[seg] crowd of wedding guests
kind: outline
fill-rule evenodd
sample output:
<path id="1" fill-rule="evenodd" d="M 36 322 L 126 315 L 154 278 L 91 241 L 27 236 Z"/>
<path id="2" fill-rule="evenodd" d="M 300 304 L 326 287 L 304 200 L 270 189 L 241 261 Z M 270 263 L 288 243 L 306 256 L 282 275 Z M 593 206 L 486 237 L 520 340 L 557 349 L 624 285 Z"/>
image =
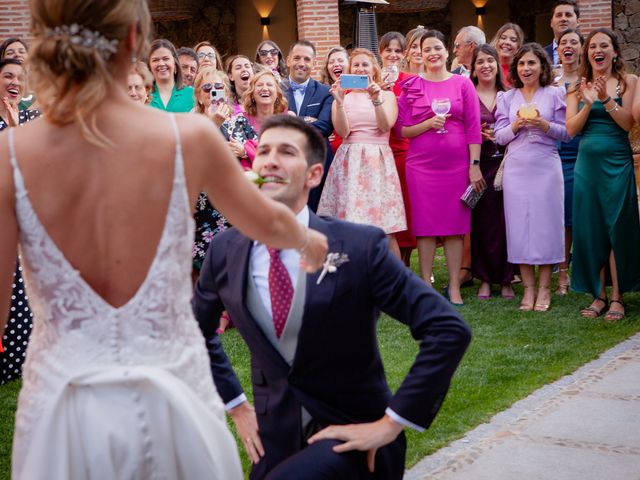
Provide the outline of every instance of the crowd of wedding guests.
<path id="1" fill-rule="evenodd" d="M 379 40 L 379 50 L 331 48 L 325 58 L 318 58 L 314 43 L 298 40 L 285 52 L 271 40 L 261 42 L 252 58 L 240 54 L 223 57 L 213 44 L 205 40 L 192 47 L 176 47 L 166 39 L 154 40 L 147 59 L 134 60 L 128 80 L 130 99 L 171 112 L 195 112 L 214 121 L 242 168 L 250 171 L 262 123 L 270 116 L 285 112 L 299 116 L 319 130 L 330 146 L 325 163 L 325 177 L 308 202 L 319 214 L 380 227 L 387 235 L 391 249 L 408 265 L 412 250 L 417 249 L 421 276 L 431 286 L 435 249 L 442 244 L 449 273 L 445 293 L 454 305 L 464 305 L 460 287 L 479 279 L 478 299 L 489 299 L 495 285 L 504 299 L 514 299 L 513 283 L 522 280 L 524 291 L 519 310 L 546 312 L 552 303 L 551 279 L 554 268 L 558 274 L 556 295 L 566 295 L 570 290 L 592 294 L 594 301 L 579 313 L 585 317 L 617 321 L 625 316 L 624 293 L 640 290 L 640 226 L 634 168 L 628 133 L 640 118 L 640 89 L 636 92 L 637 77 L 626 71 L 617 34 L 605 28 L 593 29 L 585 39 L 579 28 L 579 6 L 572 0 L 556 1 L 552 11 L 553 43 L 545 47 L 535 43 L 525 43 L 522 28 L 510 22 L 499 28 L 489 43 L 483 31 L 471 25 L 458 31 L 451 44 L 441 32 L 419 26 L 407 33 L 387 32 Z M 2 80 L 0 130 L 36 119 L 38 103 L 27 87 L 28 44 L 13 37 L 0 45 L 0 73 Z M 15 350 L 3 358 L 2 381 L 18 376 L 31 321 L 18 263 L 12 308 L 3 344 Z M 198 273 L 212 238 L 230 225 L 202 191 L 195 207 L 197 230 L 193 251 L 194 278 Z M 342 87 L 341 77 L 349 74 L 367 77 L 366 88 Z M 321 82 L 311 77 L 317 67 Z"/>

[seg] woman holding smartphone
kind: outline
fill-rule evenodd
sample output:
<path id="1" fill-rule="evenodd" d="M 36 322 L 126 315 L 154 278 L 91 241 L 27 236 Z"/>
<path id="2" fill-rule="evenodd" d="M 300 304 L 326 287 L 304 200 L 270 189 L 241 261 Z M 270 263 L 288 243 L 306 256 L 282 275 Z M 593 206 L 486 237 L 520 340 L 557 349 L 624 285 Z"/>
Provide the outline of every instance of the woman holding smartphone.
<path id="1" fill-rule="evenodd" d="M 352 74 L 367 76 L 369 85 L 365 88 L 346 91 L 340 83 L 347 77 L 343 74 L 340 80 L 332 85 L 331 90 L 334 100 L 332 107 L 332 121 L 336 131 L 343 139 L 329 170 L 318 208 L 318 214 L 337 218 L 357 223 L 371 224 L 382 228 L 388 236 L 391 250 L 399 257 L 400 253 L 394 233 L 407 229 L 401 189 L 393 155 L 389 143 L 389 134 L 397 117 L 397 104 L 394 92 L 381 90 L 381 72 L 377 60 L 369 50 L 358 48 L 351 53 L 349 69 Z"/>

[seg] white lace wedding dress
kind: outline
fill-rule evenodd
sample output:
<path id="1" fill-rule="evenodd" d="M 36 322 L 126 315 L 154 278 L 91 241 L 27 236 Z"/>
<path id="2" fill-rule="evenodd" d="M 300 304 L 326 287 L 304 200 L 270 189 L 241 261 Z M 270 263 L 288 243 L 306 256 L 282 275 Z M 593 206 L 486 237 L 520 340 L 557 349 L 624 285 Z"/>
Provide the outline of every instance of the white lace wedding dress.
<path id="1" fill-rule="evenodd" d="M 115 308 L 100 297 L 71 265 L 49 236 L 33 209 L 16 159 L 11 129 L 9 137 L 16 192 L 16 206 L 25 276 L 34 314 L 34 327 L 28 348 L 16 418 L 12 465 L 13 479 L 38 480 L 115 479 L 230 479 L 243 478 L 235 442 L 226 425 L 224 408 L 213 384 L 204 341 L 191 309 L 191 252 L 194 229 L 185 182 L 182 154 L 177 128 L 172 117 L 176 139 L 174 179 L 166 221 L 157 252 L 146 278 L 134 297 L 123 306 Z"/>

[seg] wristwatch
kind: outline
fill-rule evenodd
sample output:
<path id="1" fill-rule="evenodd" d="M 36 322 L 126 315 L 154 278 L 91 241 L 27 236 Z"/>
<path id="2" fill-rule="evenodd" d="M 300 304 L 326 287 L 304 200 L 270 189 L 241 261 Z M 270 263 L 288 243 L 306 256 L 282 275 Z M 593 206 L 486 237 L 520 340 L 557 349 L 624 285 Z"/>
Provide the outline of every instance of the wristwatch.
<path id="1" fill-rule="evenodd" d="M 478 165 L 480 164 L 480 160 L 478 159 L 473 159 L 471 160 L 470 161 L 470 165 Z"/>

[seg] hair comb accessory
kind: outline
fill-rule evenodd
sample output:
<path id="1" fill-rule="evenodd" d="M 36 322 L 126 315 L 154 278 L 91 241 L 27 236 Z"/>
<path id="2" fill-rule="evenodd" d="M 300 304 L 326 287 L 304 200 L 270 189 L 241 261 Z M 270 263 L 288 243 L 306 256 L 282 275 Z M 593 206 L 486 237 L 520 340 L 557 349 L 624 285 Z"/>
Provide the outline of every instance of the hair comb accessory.
<path id="1" fill-rule="evenodd" d="M 70 42 L 75 45 L 79 45 L 88 48 L 92 48 L 100 52 L 103 58 L 108 61 L 112 54 L 117 53 L 118 40 L 114 39 L 109 39 L 97 31 L 93 31 L 83 26 L 74 23 L 68 26 L 66 25 L 45 29 L 45 37 L 52 37 L 61 38 L 68 37 Z"/>

